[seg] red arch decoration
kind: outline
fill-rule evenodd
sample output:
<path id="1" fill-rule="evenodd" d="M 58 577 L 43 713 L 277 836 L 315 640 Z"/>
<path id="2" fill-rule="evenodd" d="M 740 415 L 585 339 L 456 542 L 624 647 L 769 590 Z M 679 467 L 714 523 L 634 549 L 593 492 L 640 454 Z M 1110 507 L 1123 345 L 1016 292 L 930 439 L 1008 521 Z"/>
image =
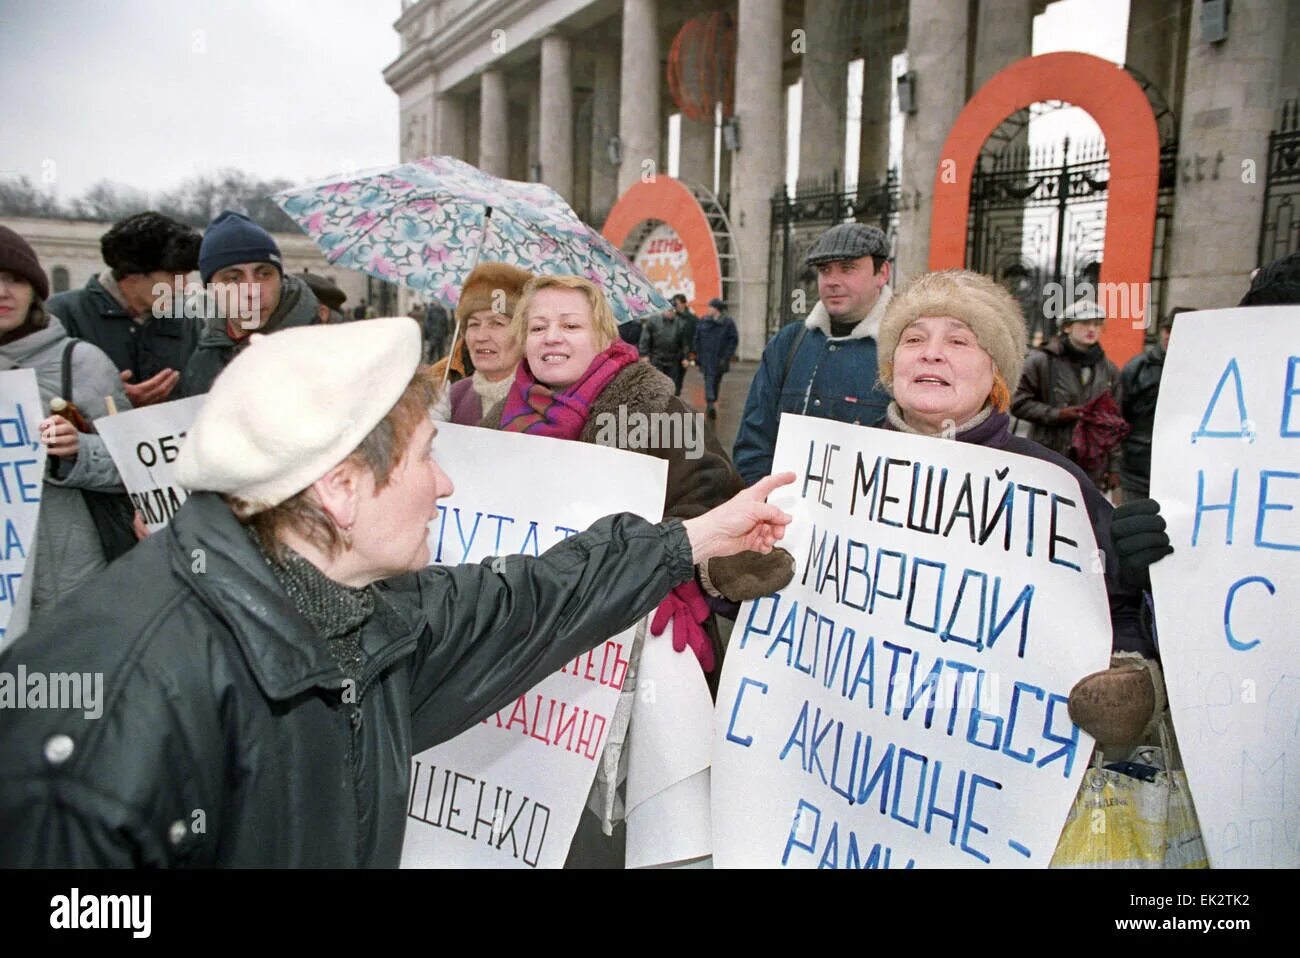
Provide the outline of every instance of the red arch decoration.
<path id="1" fill-rule="evenodd" d="M 1112 321 L 1103 328 L 1102 343 L 1109 357 L 1120 365 L 1143 349 L 1159 175 L 1159 136 L 1154 114 L 1140 86 L 1125 70 L 1106 60 L 1084 53 L 1058 52 L 1020 60 L 994 75 L 964 106 L 946 140 L 935 176 L 931 224 L 929 268 L 933 270 L 965 266 L 970 189 L 974 170 L 986 139 L 1007 116 L 1036 102 L 1055 98 L 1083 108 L 1096 120 L 1105 137 L 1111 158 L 1106 228 L 1099 286 L 1116 293 L 1109 303 Z"/>
<path id="2" fill-rule="evenodd" d="M 689 189 L 676 178 L 660 175 L 648 182 L 640 182 L 632 186 L 620 197 L 611 210 L 601 230 L 603 237 L 620 249 L 635 229 L 643 223 L 651 220 L 666 223 L 678 234 L 685 247 L 695 286 L 695 299 L 691 304 L 693 311 L 700 312 L 710 299 L 722 297 L 721 268 L 712 230 L 702 208 Z"/>

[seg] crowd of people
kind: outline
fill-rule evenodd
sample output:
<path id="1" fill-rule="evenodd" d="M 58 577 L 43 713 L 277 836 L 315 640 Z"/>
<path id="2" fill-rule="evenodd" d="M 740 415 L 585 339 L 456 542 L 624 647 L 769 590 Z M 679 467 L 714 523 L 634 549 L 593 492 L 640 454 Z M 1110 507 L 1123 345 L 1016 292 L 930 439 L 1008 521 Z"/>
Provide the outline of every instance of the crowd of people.
<path id="1" fill-rule="evenodd" d="M 653 612 L 652 632 L 696 659 L 714 691 L 726 648 L 719 619 L 790 582 L 796 562 L 778 543 L 790 518 L 766 499 L 794 475 L 770 476 L 782 412 L 993 447 L 1057 464 L 1077 477 L 1105 567 L 1114 656 L 1109 670 L 1084 678 L 1070 695 L 1070 717 L 1103 746 L 1133 745 L 1148 736 L 1162 704 L 1158 649 L 1142 609 L 1148 566 L 1170 551 L 1158 506 L 1146 498 L 1155 400 L 1169 331 L 1120 371 L 1097 344 L 1106 316 L 1086 301 L 1063 312 L 1059 336 L 1031 351 L 1020 305 L 993 279 L 963 269 L 924 274 L 893 292 L 889 243 L 881 230 L 855 222 L 832 227 L 809 250 L 820 296 L 813 310 L 769 341 L 754 376 L 730 456 L 710 428 L 698 456 L 674 445 L 615 444 L 667 462 L 663 523 L 612 515 L 538 557 L 513 556 L 484 565 L 430 566 L 426 528 L 454 485 L 436 461 L 439 422 L 594 443 L 608 414 L 693 415 L 680 396 L 685 368 L 699 364 L 710 418 L 739 340 L 719 298 L 698 318 L 682 294 L 627 341 L 602 290 L 582 276 L 537 275 L 508 263 L 482 262 L 464 279 L 453 317 L 426 306 L 419 316 L 346 321 L 344 296 L 325 278 L 287 274 L 272 236 L 245 216 L 226 211 L 199 234 L 152 212 L 130 217 L 103 236 L 105 270 L 80 290 L 52 297 L 37 255 L 21 236 L 0 226 L 0 356 L 4 368 L 34 368 L 45 412 L 39 435 L 50 454 L 33 561 L 30 623 L 0 661 L 39 671 L 103 672 L 113 697 L 93 729 L 74 713 L 55 709 L 7 715 L 0 756 L 0 865 L 395 865 L 400 855 L 411 756 L 472 726 L 570 659 Z M 122 493 L 121 478 L 97 435 L 49 405 L 62 397 L 91 420 L 106 413 L 199 394 L 207 397 L 175 464 L 190 497 L 162 534 L 110 540 L 92 493 Z M 569 856 L 572 867 L 621 867 L 619 777 L 597 780 Z M 193 322 L 158 309 L 155 289 L 195 269 L 214 296 L 212 314 Z M 1253 277 L 1249 301 L 1299 301 L 1295 255 Z M 612 736 L 602 767 L 617 767 L 625 735 Z M 204 832 L 186 827 L 194 808 L 208 810 Z M 1104 493 L 1122 488 L 1118 511 Z"/>

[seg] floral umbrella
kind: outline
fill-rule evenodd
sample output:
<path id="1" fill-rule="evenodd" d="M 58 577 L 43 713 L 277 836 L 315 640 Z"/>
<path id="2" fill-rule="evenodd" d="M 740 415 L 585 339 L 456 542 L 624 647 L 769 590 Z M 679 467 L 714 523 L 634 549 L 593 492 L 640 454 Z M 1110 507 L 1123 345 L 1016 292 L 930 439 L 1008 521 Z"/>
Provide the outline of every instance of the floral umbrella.
<path id="1" fill-rule="evenodd" d="M 572 274 L 586 277 L 604 291 L 619 322 L 669 307 L 666 299 L 621 252 L 581 221 L 557 192 L 542 184 L 502 180 L 452 157 L 434 156 L 340 180 L 316 183 L 275 194 L 275 200 L 321 248 L 329 262 L 403 284 L 454 309 L 464 280 L 479 260 L 504 262 L 538 273 Z"/>

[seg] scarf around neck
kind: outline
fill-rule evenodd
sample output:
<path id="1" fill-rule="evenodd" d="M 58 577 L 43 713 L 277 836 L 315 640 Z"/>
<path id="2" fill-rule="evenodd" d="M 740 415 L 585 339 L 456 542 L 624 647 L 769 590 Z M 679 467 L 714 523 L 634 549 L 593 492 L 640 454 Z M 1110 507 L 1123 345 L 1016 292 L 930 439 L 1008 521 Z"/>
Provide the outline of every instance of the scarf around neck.
<path id="1" fill-rule="evenodd" d="M 590 415 L 592 403 L 623 368 L 636 362 L 639 356 L 637 349 L 617 339 L 611 346 L 595 357 L 581 377 L 571 385 L 556 390 L 536 380 L 526 360 L 520 363 L 506 398 L 501 417 L 501 429 L 566 439 L 578 439 Z"/>

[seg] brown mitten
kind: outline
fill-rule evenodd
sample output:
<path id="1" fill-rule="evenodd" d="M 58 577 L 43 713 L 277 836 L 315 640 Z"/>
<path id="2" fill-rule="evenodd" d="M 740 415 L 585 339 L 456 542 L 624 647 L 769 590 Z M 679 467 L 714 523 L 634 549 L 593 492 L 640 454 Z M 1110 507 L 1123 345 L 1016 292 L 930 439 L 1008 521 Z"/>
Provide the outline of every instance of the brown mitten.
<path id="1" fill-rule="evenodd" d="M 792 580 L 795 569 L 795 558 L 783 548 L 777 547 L 767 554 L 749 551 L 730 556 L 713 558 L 700 568 L 700 580 L 706 591 L 734 602 L 741 602 L 772 594 L 780 590 Z"/>
<path id="2" fill-rule="evenodd" d="M 1119 653 L 1112 657 L 1111 668 L 1082 678 L 1071 691 L 1068 704 L 1069 717 L 1084 731 L 1091 735 L 1101 747 L 1137 745 L 1141 742 L 1150 723 L 1163 708 L 1163 690 L 1157 687 L 1163 684 L 1157 663 L 1134 653 Z"/>

